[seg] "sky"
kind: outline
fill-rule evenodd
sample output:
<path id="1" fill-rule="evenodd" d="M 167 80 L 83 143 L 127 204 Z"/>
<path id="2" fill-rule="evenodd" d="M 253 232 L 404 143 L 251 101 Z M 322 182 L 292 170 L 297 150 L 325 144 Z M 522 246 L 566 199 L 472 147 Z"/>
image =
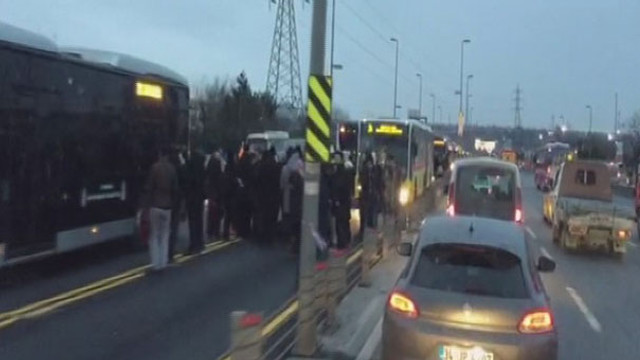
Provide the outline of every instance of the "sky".
<path id="1" fill-rule="evenodd" d="M 465 47 L 464 75 L 472 74 L 470 105 L 473 109 L 471 121 L 481 125 L 513 126 L 516 85 L 522 89 L 522 126 L 548 129 L 555 114 L 556 124 L 562 115 L 573 129 L 587 130 L 589 114 L 586 105 L 593 106 L 593 130 L 612 131 L 614 120 L 614 94 L 618 92 L 622 122 L 640 107 L 640 57 L 638 15 L 640 11 L 640 1 L 634 0 L 510 0 L 336 0 L 334 59 L 344 68 L 334 73 L 334 103 L 347 111 L 352 118 L 390 116 L 393 110 L 395 43 L 388 41 L 392 36 L 400 40 L 398 91 L 399 116 L 419 107 L 419 72 L 423 79 L 422 110 L 430 119 L 434 93 L 437 107 L 442 107 L 442 122 L 455 121 L 460 101 L 454 93 L 459 87 L 461 39 L 472 40 Z M 277 7 L 264 0 L 0 0 L 0 20 L 47 36 L 64 46 L 82 46 L 127 53 L 170 67 L 188 78 L 193 89 L 217 78 L 230 79 L 245 71 L 253 88 L 258 91 L 265 88 Z M 310 36 L 312 5 L 302 0 L 295 1 L 300 66 L 304 90 L 309 70 Z M 436 107 L 436 122 L 441 120 Z"/>

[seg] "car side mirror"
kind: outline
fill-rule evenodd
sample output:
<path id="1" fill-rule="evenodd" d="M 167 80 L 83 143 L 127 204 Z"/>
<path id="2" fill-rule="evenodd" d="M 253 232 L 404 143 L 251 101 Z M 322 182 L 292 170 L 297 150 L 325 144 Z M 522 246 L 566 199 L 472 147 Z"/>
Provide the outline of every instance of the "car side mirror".
<path id="1" fill-rule="evenodd" d="M 403 242 L 403 243 L 398 244 L 396 249 L 398 254 L 402 256 L 408 257 L 411 256 L 413 250 L 413 246 L 411 243 L 407 242 Z"/>
<path id="2" fill-rule="evenodd" d="M 537 269 L 538 271 L 543 272 L 551 272 L 555 271 L 556 265 L 555 261 L 546 256 L 541 256 L 538 258 Z"/>

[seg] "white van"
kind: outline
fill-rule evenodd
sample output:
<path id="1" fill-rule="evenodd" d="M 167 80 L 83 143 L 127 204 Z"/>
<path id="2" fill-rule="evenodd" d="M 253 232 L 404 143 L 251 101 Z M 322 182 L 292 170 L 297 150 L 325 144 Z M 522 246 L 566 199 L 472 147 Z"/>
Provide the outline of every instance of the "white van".
<path id="1" fill-rule="evenodd" d="M 273 146 L 275 148 L 278 158 L 284 158 L 287 148 L 289 137 L 289 133 L 285 131 L 266 131 L 261 133 L 252 133 L 247 136 L 246 143 L 252 151 L 261 153 L 267 150 Z"/>

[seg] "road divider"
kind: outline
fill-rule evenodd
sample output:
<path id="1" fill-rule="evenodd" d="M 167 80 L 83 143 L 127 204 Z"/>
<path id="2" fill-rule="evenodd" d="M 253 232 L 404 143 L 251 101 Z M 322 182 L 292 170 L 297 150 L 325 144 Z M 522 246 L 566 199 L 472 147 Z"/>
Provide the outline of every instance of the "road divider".
<path id="1" fill-rule="evenodd" d="M 147 272 L 150 268 L 150 265 L 144 265 L 126 271 L 117 275 L 102 279 L 86 285 L 69 291 L 64 292 L 55 296 L 26 305 L 14 310 L 8 311 L 0 314 L 0 330 L 8 327 L 19 321 L 35 318 L 80 301 L 133 282 L 146 276 Z M 224 248 L 240 241 L 239 239 L 227 242 L 215 242 L 207 244 L 204 251 L 200 254 L 204 255 Z M 187 255 L 179 254 L 174 257 L 175 263 L 184 263 L 197 257 L 199 255 Z"/>

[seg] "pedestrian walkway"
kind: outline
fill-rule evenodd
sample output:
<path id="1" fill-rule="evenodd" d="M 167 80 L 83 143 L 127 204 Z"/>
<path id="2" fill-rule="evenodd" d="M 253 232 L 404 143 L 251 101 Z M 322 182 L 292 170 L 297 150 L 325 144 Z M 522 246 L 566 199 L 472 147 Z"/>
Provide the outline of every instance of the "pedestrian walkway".
<path id="1" fill-rule="evenodd" d="M 383 314 L 388 295 L 395 284 L 398 277 L 406 265 L 408 258 L 402 257 L 393 251 L 388 257 L 382 260 L 371 271 L 372 286 L 368 287 L 356 287 L 343 299 L 338 308 L 337 313 L 338 324 L 336 329 L 329 329 L 319 337 L 319 355 L 314 360 L 336 359 L 343 360 L 370 360 L 374 358 L 379 344 L 379 334 L 375 335 L 374 331 L 380 331 Z M 407 236 L 403 241 L 414 241 L 416 233 Z M 292 357 L 288 360 L 302 360 L 302 358 Z M 304 360 L 313 360 L 308 357 Z"/>

